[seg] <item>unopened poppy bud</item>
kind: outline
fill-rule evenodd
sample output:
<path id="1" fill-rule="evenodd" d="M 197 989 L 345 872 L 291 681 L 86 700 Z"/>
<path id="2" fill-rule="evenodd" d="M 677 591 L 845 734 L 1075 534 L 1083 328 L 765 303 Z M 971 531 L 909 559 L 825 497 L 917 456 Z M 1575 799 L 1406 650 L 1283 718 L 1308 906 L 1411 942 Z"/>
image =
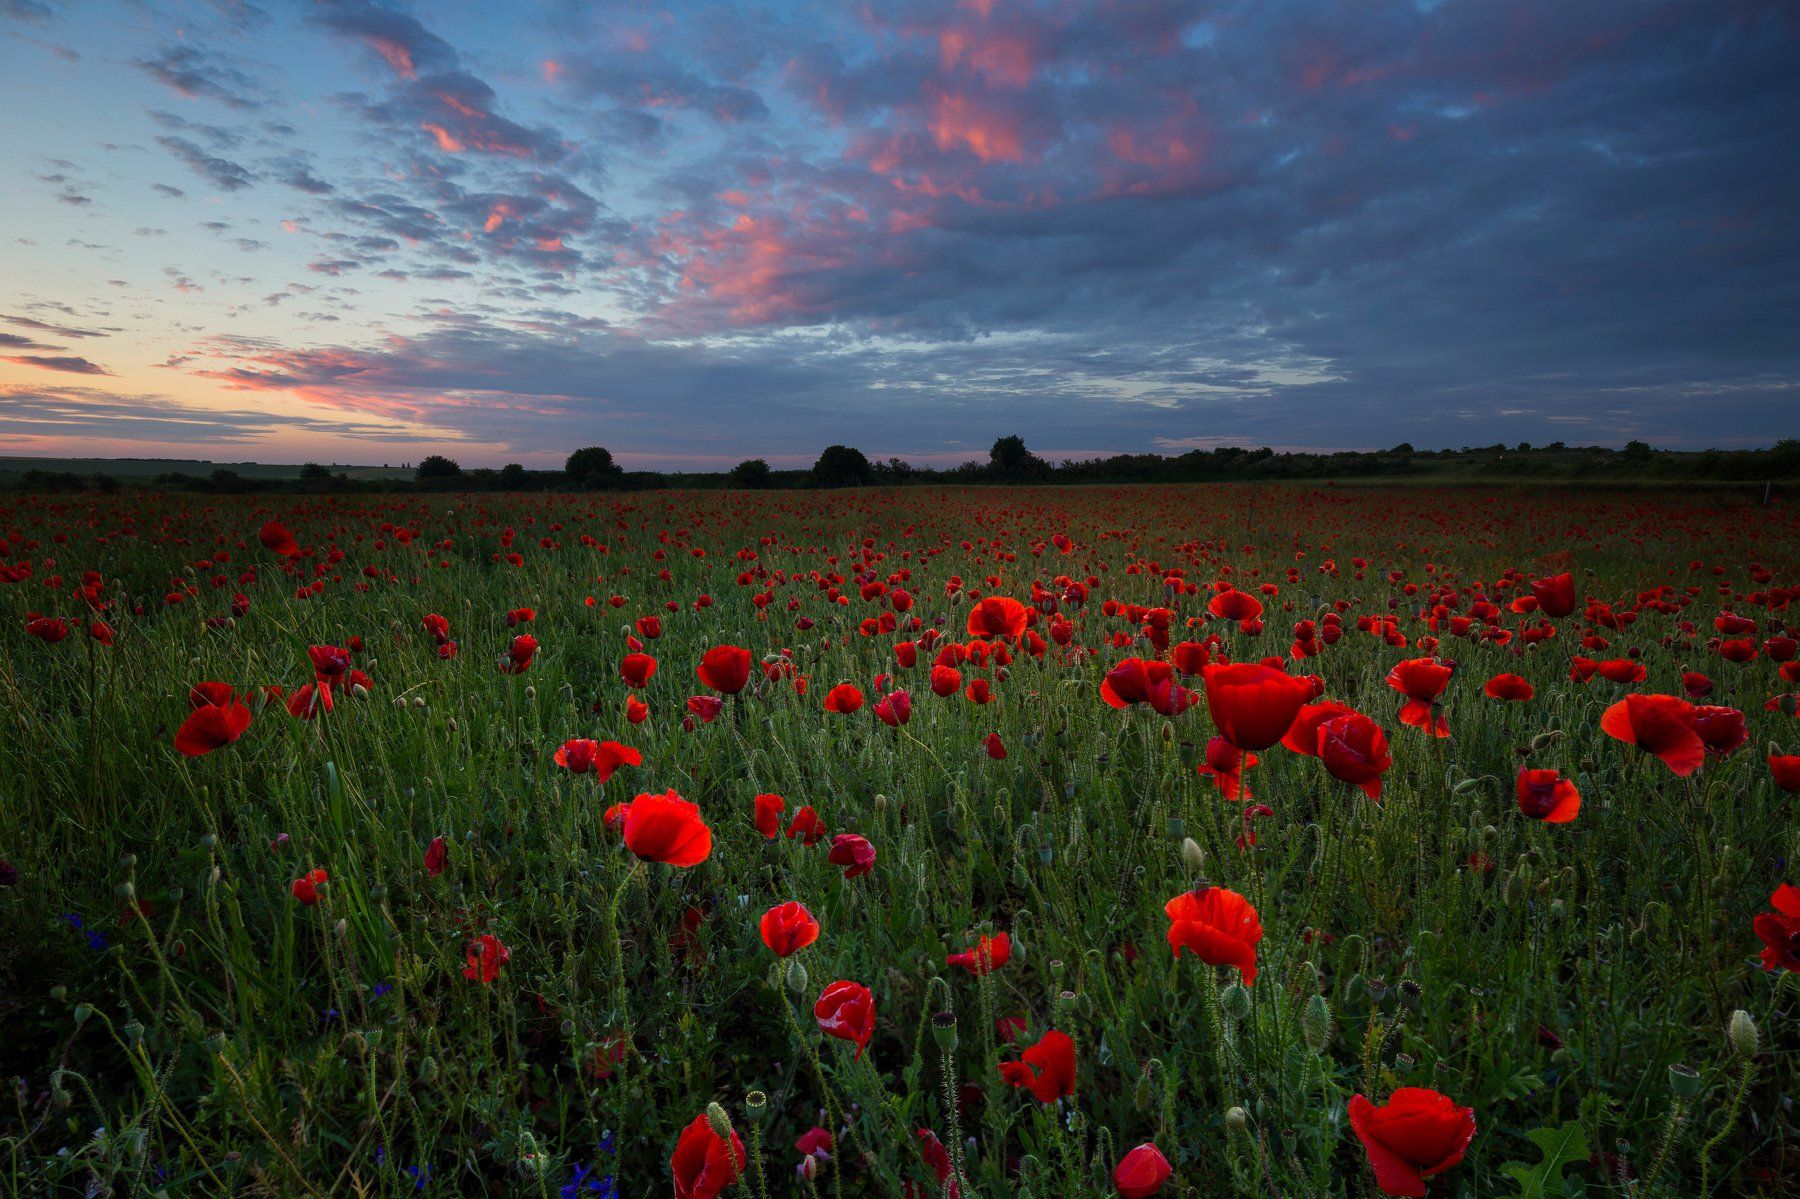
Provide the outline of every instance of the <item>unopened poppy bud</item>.
<path id="1" fill-rule="evenodd" d="M 135 894 L 135 888 L 133 883 L 129 880 L 115 885 L 115 892 L 116 896 L 122 899 L 129 900 L 133 898 Z"/>
<path id="2" fill-rule="evenodd" d="M 1672 1093 L 1677 1099 L 1687 1099 L 1696 1097 L 1702 1089 L 1701 1077 L 1698 1072 L 1684 1064 L 1676 1063 L 1669 1066 L 1669 1080 Z"/>
<path id="3" fill-rule="evenodd" d="M 873 798 L 873 805 L 876 812 L 884 812 L 889 802 L 888 797 L 884 794 L 878 793 Z"/>
<path id="4" fill-rule="evenodd" d="M 209 849 L 216 847 L 218 840 L 217 835 L 209 833 L 200 838 L 200 843 L 202 847 Z"/>
<path id="5" fill-rule="evenodd" d="M 428 1056 L 421 1062 L 418 1075 L 420 1082 L 428 1084 L 436 1079 L 438 1072 L 438 1066 L 435 1058 Z"/>
<path id="6" fill-rule="evenodd" d="M 1747 1011 L 1740 1009 L 1733 1011 L 1728 1027 L 1728 1036 L 1734 1050 L 1745 1060 L 1753 1059 L 1759 1051 L 1759 1031 L 1753 1019 Z"/>
<path id="7" fill-rule="evenodd" d="M 1184 837 L 1181 844 L 1181 854 L 1184 862 L 1188 868 L 1197 872 L 1203 868 L 1205 857 L 1204 851 L 1196 841 L 1190 837 Z"/>
<path id="8" fill-rule="evenodd" d="M 728 1115 L 723 1106 L 715 1101 L 708 1104 L 706 1108 L 707 1120 L 713 1131 L 720 1139 L 729 1142 L 733 1134 L 732 1127 Z"/>
<path id="9" fill-rule="evenodd" d="M 60 984 L 52 987 L 49 993 L 51 998 L 59 1002 L 64 1001 L 67 995 L 67 990 L 66 986 Z"/>
<path id="10" fill-rule="evenodd" d="M 958 1039 L 956 1015 L 952 1011 L 944 1010 L 933 1014 L 931 1020 L 934 1037 L 942 1050 L 952 1051 L 956 1048 Z"/>
<path id="11" fill-rule="evenodd" d="M 415 696 L 413 700 L 413 705 L 415 709 L 424 709 L 427 705 L 427 699 L 423 696 Z"/>
<path id="12" fill-rule="evenodd" d="M 1161 1064 L 1159 1059 L 1151 1059 L 1141 1071 L 1134 1090 L 1134 1103 L 1139 1110 L 1148 1110 L 1154 1098 L 1153 1083 L 1154 1075 Z"/>
<path id="13" fill-rule="evenodd" d="M 1541 752 L 1548 748 L 1563 736 L 1562 731 L 1557 729 L 1551 729 L 1533 736 L 1530 745 L 1532 752 Z"/>
<path id="14" fill-rule="evenodd" d="M 90 1018 L 93 1013 L 93 1009 L 90 1004 L 83 1003 L 76 1006 L 73 1012 L 73 1019 L 78 1026 L 84 1024 Z"/>
<path id="15" fill-rule="evenodd" d="M 1166 822 L 1170 838 L 1184 838 L 1187 834 L 1184 820 L 1179 817 L 1169 817 Z"/>
<path id="16" fill-rule="evenodd" d="M 1226 1113 L 1225 1120 L 1228 1130 L 1233 1133 L 1242 1133 L 1247 1129 L 1248 1119 L 1248 1113 L 1240 1106 L 1232 1106 Z"/>
<path id="17" fill-rule="evenodd" d="M 525 689 L 525 697 L 528 702 L 535 702 L 536 694 L 534 685 L 528 685 Z"/>
<path id="18" fill-rule="evenodd" d="M 177 903 L 181 902 L 185 895 L 185 889 L 180 886 L 168 888 L 167 895 L 171 903 Z"/>
<path id="19" fill-rule="evenodd" d="M 119 860 L 119 864 L 123 869 L 130 870 L 134 868 L 137 862 L 136 854 L 131 853 L 122 854 Z"/>
<path id="20" fill-rule="evenodd" d="M 808 988 L 808 976 L 805 967 L 797 958 L 789 962 L 786 973 L 786 981 L 789 988 L 797 995 L 804 995 Z"/>
<path id="21" fill-rule="evenodd" d="M 1329 1003 L 1323 995 L 1315 994 L 1308 1002 L 1302 1014 L 1302 1029 L 1303 1037 L 1309 1049 L 1316 1054 L 1323 1054 L 1329 1044 L 1333 1029 L 1333 1019 Z"/>
<path id="22" fill-rule="evenodd" d="M 351 687 L 351 691 L 354 696 L 359 699 L 367 699 L 370 693 L 366 687 L 359 683 L 354 683 Z"/>
<path id="23" fill-rule="evenodd" d="M 1241 1021 L 1249 1016 L 1252 1008 L 1251 1000 L 1248 990 L 1239 982 L 1234 981 L 1224 989 L 1221 999 L 1221 1006 L 1226 1017 L 1234 1021 Z"/>
<path id="24" fill-rule="evenodd" d="M 812 1182 L 816 1178 L 817 1168 L 817 1159 L 809 1154 L 802 1159 L 797 1168 L 798 1173 L 808 1182 Z"/>
<path id="25" fill-rule="evenodd" d="M 1482 781 L 1478 778 L 1465 779 L 1455 785 L 1452 789 L 1452 794 L 1457 795 L 1464 795 L 1474 790 Z"/>

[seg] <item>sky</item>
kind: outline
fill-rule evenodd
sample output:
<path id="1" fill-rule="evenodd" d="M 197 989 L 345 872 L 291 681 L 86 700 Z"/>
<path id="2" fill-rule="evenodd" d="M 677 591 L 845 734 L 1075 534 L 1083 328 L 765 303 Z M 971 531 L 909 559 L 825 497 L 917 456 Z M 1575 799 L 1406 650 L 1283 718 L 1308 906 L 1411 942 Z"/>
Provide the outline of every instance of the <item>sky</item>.
<path id="1" fill-rule="evenodd" d="M 0 0 L 0 454 L 399 464 L 442 452 L 468 466 L 556 467 L 573 448 L 605 444 L 628 468 L 724 469 L 749 456 L 801 467 L 834 442 L 922 464 L 955 465 L 1015 432 L 1047 459 L 1234 446 L 1335 450 L 1510 443 L 1752 447 L 1800 430 L 1800 5 L 1754 0 L 1313 0 L 1026 0 L 376 3 L 360 0 Z"/>

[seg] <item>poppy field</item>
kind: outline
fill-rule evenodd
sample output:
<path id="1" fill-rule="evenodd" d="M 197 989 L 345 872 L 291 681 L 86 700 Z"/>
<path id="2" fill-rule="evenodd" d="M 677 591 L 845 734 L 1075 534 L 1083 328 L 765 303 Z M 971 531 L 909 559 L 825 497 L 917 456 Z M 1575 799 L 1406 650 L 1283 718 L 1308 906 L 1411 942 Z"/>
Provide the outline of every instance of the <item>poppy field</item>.
<path id="1" fill-rule="evenodd" d="M 1236 485 L 599 494 L 214 497 L 151 494 L 0 497 L 0 1077 L 0 1193 L 8 1195 L 457 1195 L 751 1197 L 1686 1196 L 1794 1194 L 1800 1175 L 1794 1115 L 1800 851 L 1800 520 L 1790 506 L 1692 492 Z"/>

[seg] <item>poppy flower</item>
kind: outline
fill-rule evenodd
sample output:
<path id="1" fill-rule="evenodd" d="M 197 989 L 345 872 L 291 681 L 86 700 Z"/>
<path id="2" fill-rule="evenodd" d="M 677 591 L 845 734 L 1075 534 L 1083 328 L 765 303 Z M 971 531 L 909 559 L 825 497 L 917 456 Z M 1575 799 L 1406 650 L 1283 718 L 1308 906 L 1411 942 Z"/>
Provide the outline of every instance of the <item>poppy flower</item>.
<path id="1" fill-rule="evenodd" d="M 601 784 L 608 781 L 614 771 L 621 765 L 638 766 L 642 761 L 641 751 L 614 741 L 598 741 L 591 739 L 573 739 L 566 742 L 554 754 L 554 762 L 575 774 L 594 773 Z"/>
<path id="2" fill-rule="evenodd" d="M 1048 1104 L 1072 1095 L 1075 1089 L 1076 1069 L 1074 1041 L 1066 1034 L 1058 1030 L 1049 1030 L 1033 1045 L 1024 1050 L 1019 1061 L 999 1063 L 1002 1077 L 1010 1086 L 1028 1088 L 1039 1102 Z"/>
<path id="3" fill-rule="evenodd" d="M 626 699 L 625 712 L 628 723 L 635 725 L 643 724 L 649 717 L 649 707 L 635 695 L 628 695 Z"/>
<path id="4" fill-rule="evenodd" d="M 1430 732 L 1439 737 L 1449 737 L 1448 724 L 1440 714 L 1433 720 L 1433 706 L 1447 685 L 1453 672 L 1453 667 L 1434 658 L 1418 658 L 1398 662 L 1385 678 L 1389 686 L 1408 696 L 1398 717 L 1403 724 Z"/>
<path id="5" fill-rule="evenodd" d="M 174 739 L 174 747 L 185 756 L 198 757 L 239 739 L 252 722 L 251 708 L 239 701 L 229 685 L 213 682 L 197 684 L 190 693 L 190 704 L 193 709 L 178 730 Z M 203 702 L 194 703 L 197 695 Z"/>
<path id="6" fill-rule="evenodd" d="M 1575 608 L 1574 579 L 1572 573 L 1566 572 L 1560 574 L 1530 581 L 1531 594 L 1537 601 L 1538 608 L 1544 615 L 1554 619 L 1569 615 Z"/>
<path id="7" fill-rule="evenodd" d="M 1171 924 L 1167 939 L 1176 958 L 1185 948 L 1210 966 L 1230 965 L 1238 969 L 1245 985 L 1253 985 L 1257 974 L 1255 948 L 1264 934 L 1257 912 L 1244 896 L 1222 887 L 1204 887 L 1175 896 L 1164 907 Z"/>
<path id="8" fill-rule="evenodd" d="M 1677 777 L 1688 777 L 1699 768 L 1704 759 L 1705 743 L 1693 726 L 1692 705 L 1674 696 L 1655 694 L 1631 694 L 1606 709 L 1600 721 L 1602 731 L 1618 740 L 1634 744 L 1662 760 Z"/>
<path id="9" fill-rule="evenodd" d="M 747 684 L 751 667 L 751 655 L 748 649 L 727 645 L 710 648 L 703 656 L 696 673 L 702 683 L 710 689 L 729 695 L 741 692 Z"/>
<path id="10" fill-rule="evenodd" d="M 620 673 L 624 682 L 631 688 L 641 688 L 647 685 L 651 677 L 655 674 L 658 664 L 656 659 L 650 655 L 642 653 L 633 653 L 627 655 L 620 663 Z"/>
<path id="11" fill-rule="evenodd" d="M 1104 676 L 1100 690 L 1102 700 L 1114 708 L 1123 709 L 1142 702 L 1165 717 L 1177 715 L 1195 702 L 1190 691 L 1173 680 L 1174 670 L 1168 662 L 1127 657 Z"/>
<path id="12" fill-rule="evenodd" d="M 873 705 L 873 711 L 882 722 L 890 727 L 903 726 L 909 722 L 911 713 L 910 695 L 904 690 L 897 690 L 884 696 Z"/>
<path id="13" fill-rule="evenodd" d="M 961 673 L 952 667 L 944 665 L 934 665 L 930 675 L 930 688 L 934 694 L 942 698 L 947 698 L 961 689 L 962 683 Z"/>
<path id="14" fill-rule="evenodd" d="M 1250 798 L 1252 793 L 1242 777 L 1243 770 L 1256 766 L 1259 760 L 1256 755 L 1241 750 L 1221 736 L 1214 736 L 1209 740 L 1205 749 L 1205 760 L 1196 767 L 1196 774 L 1213 779 L 1223 798 L 1230 801 L 1241 801 Z"/>
<path id="15" fill-rule="evenodd" d="M 709 856 L 712 845 L 712 832 L 701 818 L 698 806 L 672 790 L 661 794 L 639 794 L 632 802 L 624 820 L 624 841 L 627 848 L 641 859 L 683 868 L 697 865 Z"/>
<path id="16" fill-rule="evenodd" d="M 469 941 L 466 952 L 467 965 L 463 971 L 463 977 L 485 985 L 494 982 L 498 977 L 501 967 L 510 960 L 510 949 L 492 934 L 483 934 Z"/>
<path id="17" fill-rule="evenodd" d="M 298 555 L 299 547 L 292 533 L 278 521 L 270 520 L 262 525 L 258 535 L 259 541 L 265 548 L 279 555 L 291 558 Z"/>
<path id="18" fill-rule="evenodd" d="M 1015 639 L 1025 632 L 1031 614 L 1026 605 L 1013 598 L 1001 596 L 989 596 L 982 599 L 971 608 L 965 629 L 970 637 Z"/>
<path id="19" fill-rule="evenodd" d="M 853 684 L 843 683 L 832 688 L 825 698 L 823 706 L 826 711 L 841 714 L 850 714 L 860 709 L 866 701 L 863 692 Z"/>
<path id="20" fill-rule="evenodd" d="M 723 709 L 724 701 L 716 695 L 691 696 L 686 703 L 687 710 L 700 718 L 701 722 L 710 724 L 717 718 Z"/>
<path id="21" fill-rule="evenodd" d="M 1748 734 L 1743 713 L 1729 707 L 1713 705 L 1695 705 L 1690 713 L 1692 727 L 1710 753 L 1719 756 L 1729 755 L 1747 742 Z"/>
<path id="22" fill-rule="evenodd" d="M 1484 694 L 1491 698 L 1514 702 L 1523 702 L 1531 700 L 1535 694 L 1533 686 L 1520 675 L 1508 673 L 1503 673 L 1491 677 L 1484 685 Z"/>
<path id="23" fill-rule="evenodd" d="M 1564 778 L 1554 769 L 1521 768 L 1517 780 L 1517 801 L 1521 813 L 1528 817 L 1550 823 L 1567 823 L 1575 819 L 1580 807 L 1580 796 L 1573 782 Z"/>
<path id="24" fill-rule="evenodd" d="M 529 634 L 520 634 L 512 640 L 505 654 L 498 660 L 498 667 L 501 673 L 516 675 L 526 673 L 539 646 L 537 639 Z"/>
<path id="25" fill-rule="evenodd" d="M 436 877 L 442 874 L 446 867 L 448 856 L 448 846 L 445 838 L 441 835 L 433 838 L 426 849 L 423 859 L 423 865 L 428 877 Z"/>
<path id="26" fill-rule="evenodd" d="M 68 636 L 69 630 L 67 622 L 60 618 L 36 616 L 28 619 L 25 625 L 26 633 L 43 641 L 47 644 L 54 644 L 63 640 Z"/>
<path id="27" fill-rule="evenodd" d="M 1309 756 L 1318 756 L 1318 734 L 1321 726 L 1334 718 L 1354 712 L 1349 706 L 1333 701 L 1326 701 L 1321 703 L 1304 705 L 1280 742 L 1283 746 L 1294 752 Z"/>
<path id="28" fill-rule="evenodd" d="M 287 697 L 286 706 L 288 713 L 296 719 L 313 720 L 321 710 L 328 712 L 333 710 L 334 703 L 331 688 L 321 684 L 307 683 L 298 688 Z"/>
<path id="29" fill-rule="evenodd" d="M 1124 1155 L 1113 1171 L 1114 1185 L 1122 1199 L 1148 1199 L 1158 1193 L 1172 1172 L 1169 1162 L 1153 1143 L 1145 1143 L 1134 1148 Z"/>
<path id="30" fill-rule="evenodd" d="M 316 868 L 293 882 L 291 886 L 291 893 L 298 902 L 306 906 L 316 905 L 320 898 L 317 889 L 318 885 L 328 882 L 329 876 L 324 868 Z"/>
<path id="31" fill-rule="evenodd" d="M 985 705 L 993 700 L 990 681 L 984 677 L 978 677 L 970 682 L 965 691 L 966 698 L 971 702 L 980 705 Z"/>
<path id="32" fill-rule="evenodd" d="M 816 844 L 826 834 L 826 828 L 812 806 L 808 805 L 798 810 L 786 830 L 786 837 L 791 840 L 797 836 L 801 838 L 802 844 L 809 847 Z"/>
<path id="33" fill-rule="evenodd" d="M 116 631 L 106 622 L 99 620 L 95 620 L 90 623 L 89 630 L 90 637 L 105 647 L 110 647 L 114 645 Z"/>
<path id="34" fill-rule="evenodd" d="M 1318 733 L 1318 754 L 1327 771 L 1335 778 L 1358 787 L 1372 799 L 1380 800 L 1382 788 L 1382 775 L 1392 764 L 1385 732 L 1372 720 L 1362 713 L 1350 712 L 1336 717 L 1320 725 Z"/>
<path id="35" fill-rule="evenodd" d="M 757 830 L 765 839 L 774 839 L 780 831 L 780 817 L 785 807 L 785 800 L 778 794 L 766 793 L 755 796 L 753 801 L 754 813 L 753 820 Z"/>
<path id="36" fill-rule="evenodd" d="M 1204 667 L 1203 676 L 1208 709 L 1219 734 L 1241 750 L 1261 751 L 1283 740 L 1302 708 L 1314 697 L 1312 683 L 1261 663 L 1214 664 Z"/>
<path id="37" fill-rule="evenodd" d="M 1770 971 L 1781 970 L 1800 971 L 1800 888 L 1783 882 L 1773 891 L 1770 902 L 1775 911 L 1756 915 L 1752 925 L 1755 935 L 1765 943 L 1759 957 L 1763 968 Z"/>
<path id="38" fill-rule="evenodd" d="M 1778 755 L 1770 754 L 1767 759 L 1773 780 L 1780 789 L 1790 794 L 1800 792 L 1800 755 Z"/>
<path id="39" fill-rule="evenodd" d="M 675 1199 L 715 1199 L 723 1189 L 738 1180 L 746 1165 L 746 1154 L 739 1136 L 733 1128 L 728 1141 L 714 1130 L 707 1115 L 702 1112 L 680 1133 L 671 1161 Z"/>
<path id="40" fill-rule="evenodd" d="M 1263 605 L 1253 595 L 1235 590 L 1227 590 L 1213 596 L 1207 605 L 1208 612 L 1217 617 L 1238 622 L 1254 621 L 1263 614 Z"/>
<path id="41" fill-rule="evenodd" d="M 1010 960 L 1011 952 L 1010 937 L 1008 933 L 1002 932 L 992 937 L 984 936 L 979 937 L 975 946 L 969 950 L 948 954 L 947 965 L 961 967 L 976 975 L 985 975 L 1003 966 Z"/>
<path id="42" fill-rule="evenodd" d="M 335 687 L 341 685 L 352 665 L 351 653 L 347 649 L 333 645 L 314 645 L 308 647 L 308 656 L 315 673 L 315 680 L 321 687 Z"/>
<path id="43" fill-rule="evenodd" d="M 821 1032 L 828 1036 L 852 1042 L 856 1047 L 852 1060 L 860 1059 L 873 1035 L 875 1015 L 872 995 L 867 987 L 855 982 L 840 980 L 827 985 L 814 1007 L 814 1015 Z"/>
<path id="44" fill-rule="evenodd" d="M 828 862 L 845 867 L 843 878 L 850 879 L 871 873 L 876 860 L 876 851 L 866 838 L 854 833 L 842 833 L 834 836 L 832 846 L 828 853 Z"/>
<path id="45" fill-rule="evenodd" d="M 522 607 L 508 611 L 505 619 L 508 627 L 515 627 L 521 623 L 526 623 L 535 619 L 535 610 L 528 607 Z"/>
<path id="46" fill-rule="evenodd" d="M 1360 1094 L 1354 1095 L 1347 1109 L 1352 1126 L 1365 1149 L 1378 1186 L 1385 1195 L 1421 1199 L 1426 1193 L 1424 1180 L 1459 1164 L 1477 1129 L 1471 1108 L 1459 1106 L 1442 1093 L 1426 1088 L 1404 1087 L 1395 1090 L 1386 1104 L 1377 1107 Z"/>
<path id="47" fill-rule="evenodd" d="M 779 957 L 784 958 L 814 942 L 819 935 L 820 926 L 804 906 L 794 901 L 789 901 L 768 909 L 761 919 L 759 927 L 762 939 L 766 946 Z"/>
<path id="48" fill-rule="evenodd" d="M 1638 661 L 1628 658 L 1599 661 L 1595 666 L 1596 673 L 1608 681 L 1624 685 L 1636 684 L 1645 680 L 1648 673 L 1646 668 Z"/>
<path id="49" fill-rule="evenodd" d="M 988 757 L 993 760 L 1004 760 L 1009 754 L 999 734 L 990 732 L 983 740 L 983 748 Z"/>
<path id="50" fill-rule="evenodd" d="M 1705 698 L 1710 695 L 1714 687 L 1713 681 L 1704 673 L 1689 671 L 1684 671 L 1682 677 L 1683 687 L 1688 699 L 1695 701 Z"/>

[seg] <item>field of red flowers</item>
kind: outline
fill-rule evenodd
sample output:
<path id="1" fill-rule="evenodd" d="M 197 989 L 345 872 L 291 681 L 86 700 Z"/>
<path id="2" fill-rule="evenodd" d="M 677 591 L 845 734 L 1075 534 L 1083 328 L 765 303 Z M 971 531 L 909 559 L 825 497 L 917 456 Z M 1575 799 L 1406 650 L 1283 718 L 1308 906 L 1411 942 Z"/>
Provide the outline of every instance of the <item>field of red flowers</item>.
<path id="1" fill-rule="evenodd" d="M 22 1195 L 1034 1196 L 1697 1196 L 1794 1194 L 1800 775 L 1800 518 L 1792 507 L 1669 493 L 1271 486 L 240 499 L 152 496 L 0 499 L 0 1075 L 0 1193 Z"/>

